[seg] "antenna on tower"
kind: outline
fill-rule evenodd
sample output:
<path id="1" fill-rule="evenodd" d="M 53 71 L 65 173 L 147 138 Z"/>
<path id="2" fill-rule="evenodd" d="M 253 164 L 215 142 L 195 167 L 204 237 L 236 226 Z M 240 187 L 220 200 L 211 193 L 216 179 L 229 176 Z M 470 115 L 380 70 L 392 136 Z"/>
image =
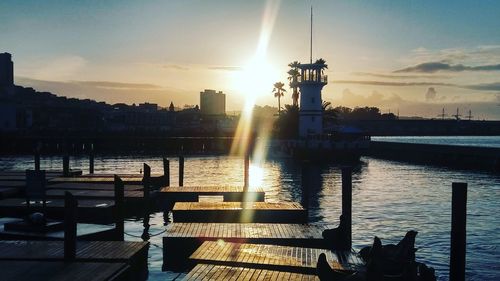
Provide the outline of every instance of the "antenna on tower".
<path id="1" fill-rule="evenodd" d="M 310 25 L 310 62 L 312 65 L 312 52 L 313 36 L 313 7 L 311 4 L 310 16 L 311 14 Z"/>

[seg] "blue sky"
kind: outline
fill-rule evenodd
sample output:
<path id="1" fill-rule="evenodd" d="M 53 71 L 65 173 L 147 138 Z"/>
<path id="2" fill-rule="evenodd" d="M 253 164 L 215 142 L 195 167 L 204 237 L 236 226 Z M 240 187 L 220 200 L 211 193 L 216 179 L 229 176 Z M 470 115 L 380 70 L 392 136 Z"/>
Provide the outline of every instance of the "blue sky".
<path id="1" fill-rule="evenodd" d="M 450 113 L 458 106 L 464 111 L 471 109 L 486 118 L 500 119 L 500 84 L 500 71 L 494 66 L 500 64 L 500 1 L 245 1 L 4 1 L 0 1 L 0 52 L 10 52 L 14 55 L 17 83 L 65 95 L 109 101 L 141 102 L 148 100 L 167 106 L 171 101 L 179 105 L 197 103 L 198 92 L 208 87 L 228 92 L 228 109 L 240 110 L 245 91 L 241 86 L 241 72 L 255 56 L 260 36 L 264 30 L 270 32 L 264 59 L 271 69 L 268 76 L 285 82 L 287 65 L 292 60 L 308 61 L 309 5 L 314 4 L 314 56 L 325 58 L 329 66 L 329 85 L 324 89 L 323 98 L 339 105 L 371 105 L 395 112 L 398 108 L 407 114 L 431 116 L 442 107 L 449 108 Z M 438 62 L 451 66 L 464 65 L 465 69 L 451 68 L 430 72 L 426 67 L 408 68 L 420 64 Z M 257 103 L 275 105 L 269 84 L 269 93 L 259 93 Z M 267 90 L 266 77 L 254 76 L 261 85 L 259 91 Z M 106 87 L 97 87 L 95 81 L 113 82 Z M 479 71 L 477 66 L 493 66 Z M 396 75 L 395 70 L 408 69 Z"/>

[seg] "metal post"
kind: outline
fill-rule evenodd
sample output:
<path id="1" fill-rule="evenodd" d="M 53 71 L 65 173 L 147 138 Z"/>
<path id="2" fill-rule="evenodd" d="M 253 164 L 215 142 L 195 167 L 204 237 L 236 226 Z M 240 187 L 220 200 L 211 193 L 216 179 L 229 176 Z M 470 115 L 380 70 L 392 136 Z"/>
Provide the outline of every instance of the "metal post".
<path id="1" fill-rule="evenodd" d="M 179 156 L 179 186 L 183 186 L 184 178 L 184 156 Z"/>
<path id="2" fill-rule="evenodd" d="M 342 170 L 342 214 L 345 221 L 345 225 L 347 226 L 346 234 L 347 242 L 346 248 L 350 249 L 352 245 L 352 167 L 343 167 Z"/>
<path id="3" fill-rule="evenodd" d="M 452 183 L 452 214 L 451 237 L 450 266 L 450 280 L 459 281 L 465 280 L 466 250 L 466 216 L 467 194 L 467 183 L 456 183 Z"/>
<path id="4" fill-rule="evenodd" d="M 124 207 L 123 209 L 124 201 L 124 184 L 120 177 L 116 175 L 114 175 L 114 183 L 115 201 L 116 217 L 115 221 L 117 234 L 117 240 L 120 241 L 124 241 Z"/>
<path id="5" fill-rule="evenodd" d="M 164 174 L 165 182 L 164 181 L 165 186 L 170 186 L 170 171 L 169 160 L 167 158 L 163 158 L 163 170 Z"/>
<path id="6" fill-rule="evenodd" d="M 76 216 L 78 203 L 74 196 L 69 192 L 65 191 L 65 207 L 64 230 L 64 260 L 74 260 L 76 257 L 76 251 L 77 229 L 77 221 Z"/>

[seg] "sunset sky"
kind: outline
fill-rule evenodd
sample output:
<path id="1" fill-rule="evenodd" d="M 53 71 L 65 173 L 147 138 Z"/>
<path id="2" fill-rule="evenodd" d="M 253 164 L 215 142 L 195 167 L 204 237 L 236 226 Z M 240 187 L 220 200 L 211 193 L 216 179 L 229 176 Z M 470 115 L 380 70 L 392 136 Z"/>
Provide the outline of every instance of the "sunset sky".
<path id="1" fill-rule="evenodd" d="M 500 119 L 500 1 L 217 1 L 0 1 L 0 51 L 13 53 L 16 84 L 62 95 L 111 102 L 139 103 L 147 101 L 166 106 L 172 101 L 178 106 L 199 103 L 199 92 L 206 88 L 226 91 L 228 110 L 241 110 L 246 96 L 254 96 L 258 105 L 278 106 L 271 93 L 273 81 L 286 81 L 287 64 L 295 59 L 306 63 L 309 59 L 309 10 L 312 2 L 314 9 L 314 38 L 313 57 L 326 59 L 328 66 L 329 84 L 323 89 L 323 99 L 332 102 L 334 106 L 378 106 L 385 112 L 399 112 L 403 116 L 437 117 L 443 107 L 452 115 L 458 106 L 463 115 L 470 109 L 476 119 Z M 285 103 L 291 103 L 290 89 L 285 97 Z"/>

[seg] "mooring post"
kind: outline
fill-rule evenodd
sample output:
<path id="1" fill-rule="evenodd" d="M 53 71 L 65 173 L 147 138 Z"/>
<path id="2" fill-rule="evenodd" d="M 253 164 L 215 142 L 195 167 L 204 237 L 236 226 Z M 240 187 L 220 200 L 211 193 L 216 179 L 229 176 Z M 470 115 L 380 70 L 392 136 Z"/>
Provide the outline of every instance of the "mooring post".
<path id="1" fill-rule="evenodd" d="M 249 187 L 249 177 L 250 159 L 250 155 L 249 151 L 246 151 L 244 158 L 244 187 L 245 191 L 247 191 Z"/>
<path id="2" fill-rule="evenodd" d="M 114 185 L 115 199 L 116 219 L 115 219 L 117 235 L 117 240 L 120 241 L 124 241 L 124 206 L 123 208 L 124 202 L 124 184 L 123 182 L 118 175 L 114 175 Z"/>
<path id="3" fill-rule="evenodd" d="M 342 214 L 345 221 L 345 225 L 347 226 L 346 234 L 347 242 L 346 248 L 350 249 L 352 245 L 352 167 L 343 167 L 342 170 Z"/>
<path id="4" fill-rule="evenodd" d="M 467 183 L 455 182 L 452 185 L 452 210 L 451 239 L 450 262 L 450 280 L 459 281 L 465 280 L 466 252 L 466 216 L 467 194 Z"/>
<path id="5" fill-rule="evenodd" d="M 165 186 L 170 186 L 170 169 L 169 160 L 167 158 L 163 158 L 163 165 L 164 181 Z"/>
<path id="6" fill-rule="evenodd" d="M 65 194 L 65 202 L 64 233 L 64 260 L 74 260 L 76 257 L 76 251 L 77 229 L 77 209 L 78 203 L 75 197 L 71 193 L 66 191 Z"/>
<path id="7" fill-rule="evenodd" d="M 63 177 L 69 177 L 70 175 L 70 171 L 69 173 L 70 168 L 69 159 L 69 153 L 66 151 L 65 150 L 63 157 Z"/>
<path id="8" fill-rule="evenodd" d="M 34 159 L 35 163 L 35 171 L 40 171 L 40 152 L 38 148 L 36 148 L 35 151 Z"/>
<path id="9" fill-rule="evenodd" d="M 179 186 L 183 186 L 184 178 L 184 156 L 179 156 Z"/>
<path id="10" fill-rule="evenodd" d="M 90 145 L 89 158 L 89 173 L 92 174 L 94 173 L 94 157 L 95 159 L 94 155 L 93 144 Z"/>
<path id="11" fill-rule="evenodd" d="M 143 172 L 144 170 L 143 179 L 143 194 L 144 200 L 145 200 L 149 199 L 149 195 L 151 186 L 151 170 L 150 166 L 145 163 L 143 165 Z"/>

